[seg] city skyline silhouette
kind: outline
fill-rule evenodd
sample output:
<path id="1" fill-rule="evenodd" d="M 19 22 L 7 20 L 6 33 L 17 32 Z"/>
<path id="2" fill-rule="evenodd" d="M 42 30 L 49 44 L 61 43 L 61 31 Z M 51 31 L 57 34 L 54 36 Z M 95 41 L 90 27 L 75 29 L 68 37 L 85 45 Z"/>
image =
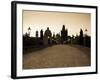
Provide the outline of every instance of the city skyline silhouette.
<path id="1" fill-rule="evenodd" d="M 87 35 L 91 36 L 89 35 L 91 35 L 90 15 L 89 13 L 69 13 L 65 12 L 67 13 L 53 12 L 49 12 L 33 11 L 25 11 L 27 10 L 23 11 L 23 34 L 24 34 L 29 31 L 27 30 L 29 26 L 31 28 L 31 32 L 30 36 L 35 37 L 35 35 L 36 31 L 40 31 L 42 29 L 44 32 L 47 28 L 48 26 L 49 28 L 50 29 L 52 33 L 59 34 L 57 33 L 61 34 L 60 32 L 62 28 L 62 25 L 65 25 L 65 28 L 68 29 L 68 35 L 72 36 L 73 35 L 79 35 L 80 28 L 81 29 L 82 29 L 84 33 L 86 28 L 87 30 Z"/>

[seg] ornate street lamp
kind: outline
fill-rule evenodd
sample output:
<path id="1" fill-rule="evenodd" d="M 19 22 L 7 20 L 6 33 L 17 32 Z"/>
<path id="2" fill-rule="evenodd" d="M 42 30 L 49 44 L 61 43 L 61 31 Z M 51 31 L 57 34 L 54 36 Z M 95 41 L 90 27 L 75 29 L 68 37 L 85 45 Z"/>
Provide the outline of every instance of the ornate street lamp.
<path id="1" fill-rule="evenodd" d="M 87 31 L 89 30 L 85 29 L 84 41 L 84 46 L 86 46 L 86 41 Z"/>
<path id="2" fill-rule="evenodd" d="M 29 27 L 28 30 L 28 34 L 30 38 L 30 36 L 31 28 Z"/>

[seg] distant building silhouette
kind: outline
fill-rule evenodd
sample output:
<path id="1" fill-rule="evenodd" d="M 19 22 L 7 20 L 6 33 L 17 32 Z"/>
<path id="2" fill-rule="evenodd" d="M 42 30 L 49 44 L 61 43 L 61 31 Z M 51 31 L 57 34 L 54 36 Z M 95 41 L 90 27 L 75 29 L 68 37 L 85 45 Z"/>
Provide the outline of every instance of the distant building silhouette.
<path id="1" fill-rule="evenodd" d="M 39 32 L 37 30 L 35 33 L 35 37 L 31 37 L 33 36 L 30 37 L 31 29 L 30 26 L 27 30 L 29 31 L 27 32 L 23 35 L 23 42 L 24 48 L 30 47 L 34 47 L 34 49 L 37 48 L 46 47 L 50 45 L 63 44 L 67 44 L 65 43 L 70 44 L 78 44 L 79 46 L 79 44 L 83 46 L 83 45 L 87 47 L 91 47 L 91 36 L 89 36 L 88 37 L 87 32 L 89 30 L 85 29 L 85 34 L 83 34 L 83 30 L 81 28 L 78 36 L 78 34 L 75 35 L 74 33 L 72 36 L 68 35 L 68 29 L 65 28 L 65 25 L 63 25 L 61 31 L 61 32 L 55 34 L 55 33 L 54 31 L 53 36 L 51 31 L 48 26 L 47 29 L 43 32 L 42 28 Z M 39 35 L 40 33 L 40 37 Z"/>
<path id="2" fill-rule="evenodd" d="M 43 38 L 44 42 L 44 45 L 47 45 L 52 43 L 52 34 L 50 30 L 49 31 L 49 27 L 47 27 L 47 29 L 44 33 L 44 40 Z"/>
<path id="3" fill-rule="evenodd" d="M 55 33 L 53 33 L 53 37 L 52 37 L 55 41 L 56 35 L 55 37 Z"/>
<path id="4" fill-rule="evenodd" d="M 65 25 L 63 25 L 61 32 L 61 42 L 62 44 L 67 41 L 68 37 L 68 30 L 66 29 L 65 31 Z"/>
<path id="5" fill-rule="evenodd" d="M 80 29 L 79 41 L 80 45 L 83 45 L 83 39 L 84 41 L 83 35 L 83 31 L 84 30 Z"/>
<path id="6" fill-rule="evenodd" d="M 61 43 L 61 38 L 60 34 L 56 34 L 56 43 L 59 44 Z"/>
<path id="7" fill-rule="evenodd" d="M 65 30 L 66 42 L 68 39 L 68 30 L 67 29 Z"/>
<path id="8" fill-rule="evenodd" d="M 52 40 L 52 44 L 56 44 L 56 37 L 55 33 L 53 33 Z"/>
<path id="9" fill-rule="evenodd" d="M 41 28 L 40 35 L 40 39 L 43 40 L 43 30 Z"/>

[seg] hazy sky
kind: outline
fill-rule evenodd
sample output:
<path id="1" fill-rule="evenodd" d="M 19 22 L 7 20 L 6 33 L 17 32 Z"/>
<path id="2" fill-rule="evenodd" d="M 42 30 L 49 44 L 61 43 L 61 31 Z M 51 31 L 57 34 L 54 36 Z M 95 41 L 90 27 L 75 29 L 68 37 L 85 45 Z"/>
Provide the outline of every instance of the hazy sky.
<path id="1" fill-rule="evenodd" d="M 33 11 L 23 10 L 23 34 L 24 34 L 29 30 L 27 30 L 29 26 L 31 29 L 31 36 L 35 36 L 36 29 L 37 31 L 38 29 L 40 35 L 40 31 L 42 28 L 44 32 L 47 28 L 48 26 L 49 28 L 51 31 L 51 32 L 57 34 L 55 33 L 60 33 L 61 29 L 62 29 L 62 25 L 65 25 L 65 28 L 69 29 L 68 30 L 68 35 L 72 35 L 72 34 L 74 35 L 79 34 L 80 28 L 84 29 L 83 30 L 84 32 L 86 28 L 88 30 L 87 33 L 89 36 L 91 32 L 91 21 L 90 23 L 91 19 L 90 20 L 91 16 L 89 13 L 73 13 L 65 12 L 67 13 L 63 12 L 49 12 L 37 11 Z"/>

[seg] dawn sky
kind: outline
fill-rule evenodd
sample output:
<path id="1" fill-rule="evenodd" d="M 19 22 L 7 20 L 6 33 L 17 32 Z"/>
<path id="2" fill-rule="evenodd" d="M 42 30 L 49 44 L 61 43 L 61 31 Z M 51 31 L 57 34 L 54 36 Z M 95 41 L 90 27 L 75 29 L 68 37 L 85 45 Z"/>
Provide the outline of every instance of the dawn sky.
<path id="1" fill-rule="evenodd" d="M 91 15 L 88 13 L 73 13 L 65 12 L 67 13 L 63 12 L 49 12 L 37 11 L 33 11 L 23 10 L 23 34 L 24 34 L 29 31 L 27 30 L 29 26 L 31 29 L 31 36 L 35 36 L 35 32 L 38 31 L 39 31 L 39 35 L 40 35 L 40 31 L 42 28 L 44 32 L 47 28 L 48 26 L 52 33 L 56 33 L 54 34 L 60 33 L 61 29 L 62 29 L 62 25 L 65 25 L 65 28 L 68 29 L 68 35 L 74 35 L 78 34 L 79 35 L 80 28 L 84 29 L 83 30 L 84 32 L 86 28 L 88 30 L 87 33 L 89 36 L 91 33 Z"/>

